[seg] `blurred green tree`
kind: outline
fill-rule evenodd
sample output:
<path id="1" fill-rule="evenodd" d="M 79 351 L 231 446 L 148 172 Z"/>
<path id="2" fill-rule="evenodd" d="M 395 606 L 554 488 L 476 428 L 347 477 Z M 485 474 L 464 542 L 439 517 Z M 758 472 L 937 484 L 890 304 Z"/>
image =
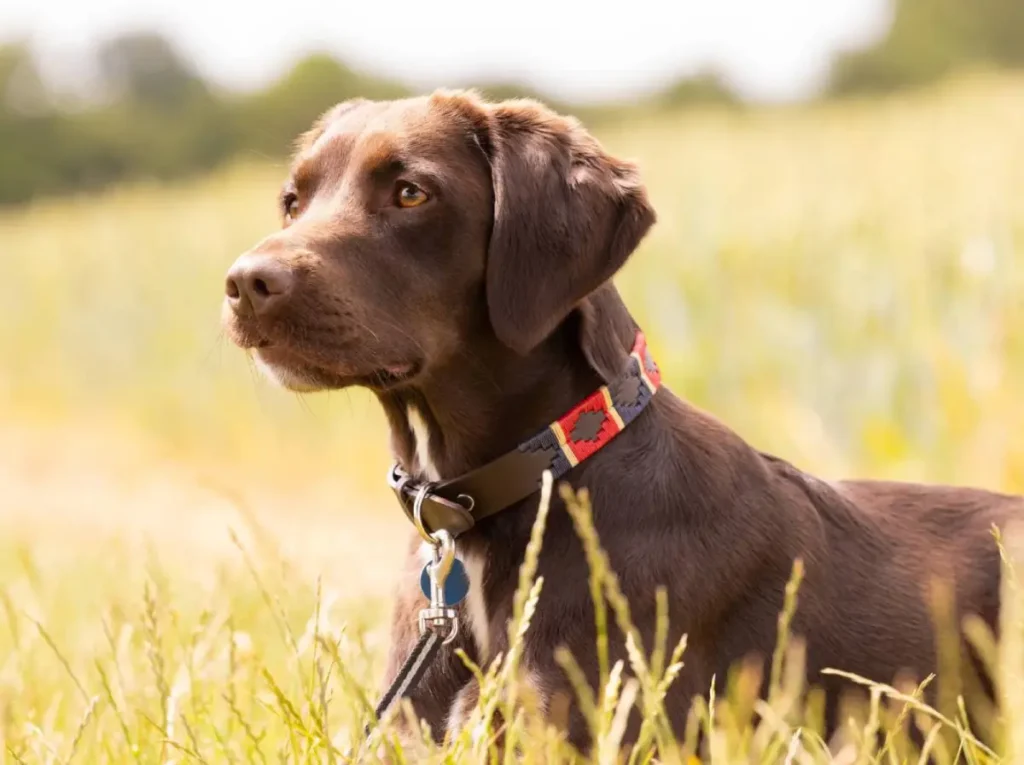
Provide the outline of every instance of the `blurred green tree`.
<path id="1" fill-rule="evenodd" d="M 834 59 L 827 93 L 831 95 L 889 91 L 926 84 L 969 64 L 985 64 L 1009 67 L 1024 67 L 1024 1 L 1016 0 L 893 0 L 892 21 L 885 35 L 875 43 L 859 50 L 843 52 Z"/>
<path id="2" fill-rule="evenodd" d="M 23 201 L 31 197 L 36 190 L 57 191 L 63 186 L 62 171 L 56 162 L 51 162 L 48 152 L 50 144 L 59 137 L 59 122 L 51 115 L 49 107 L 49 94 L 41 78 L 30 50 L 26 44 L 19 42 L 0 47 L 0 204 Z"/>
<path id="3" fill-rule="evenodd" d="M 198 96 L 209 95 L 205 83 L 164 37 L 153 33 L 143 32 L 116 37 L 101 44 L 96 55 L 101 77 L 106 87 L 122 98 L 155 109 L 171 112 Z"/>
<path id="4" fill-rule="evenodd" d="M 725 105 L 737 105 L 740 101 L 722 76 L 713 70 L 703 70 L 691 76 L 680 78 L 659 93 L 655 98 L 655 104 L 669 108 L 677 108 L 687 106 L 710 104 Z"/>
<path id="5" fill-rule="evenodd" d="M 233 116 L 240 149 L 266 156 L 276 157 L 287 151 L 298 134 L 309 127 L 313 120 L 336 103 L 354 97 L 389 99 L 408 95 L 407 89 L 397 83 L 357 72 L 326 53 L 314 53 L 297 62 L 290 71 L 264 90 L 244 97 L 233 99 Z"/>
<path id="6" fill-rule="evenodd" d="M 164 37 L 151 33 L 138 33 L 113 38 L 99 47 L 97 59 L 104 89 L 113 96 L 111 105 L 88 116 L 83 128 L 97 146 L 119 151 L 122 155 L 116 163 L 120 172 L 136 177 L 173 178 L 214 166 L 231 155 L 237 142 L 226 101 L 213 91 Z"/>

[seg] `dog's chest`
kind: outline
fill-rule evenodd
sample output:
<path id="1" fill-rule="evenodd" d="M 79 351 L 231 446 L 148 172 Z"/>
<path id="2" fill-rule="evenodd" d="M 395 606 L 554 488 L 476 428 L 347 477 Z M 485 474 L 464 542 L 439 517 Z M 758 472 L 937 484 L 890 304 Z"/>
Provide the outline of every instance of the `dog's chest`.
<path id="1" fill-rule="evenodd" d="M 459 552 L 459 556 L 462 560 L 466 568 L 470 583 L 469 591 L 464 605 L 466 620 L 471 628 L 481 664 L 490 658 L 490 640 L 489 619 L 485 597 L 484 581 L 486 574 L 486 559 L 476 551 L 467 550 Z"/>

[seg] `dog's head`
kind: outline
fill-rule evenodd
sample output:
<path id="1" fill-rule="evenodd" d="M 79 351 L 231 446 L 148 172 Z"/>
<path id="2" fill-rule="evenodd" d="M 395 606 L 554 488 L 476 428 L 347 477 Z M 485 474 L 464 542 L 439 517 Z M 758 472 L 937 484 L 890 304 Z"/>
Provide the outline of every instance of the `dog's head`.
<path id="1" fill-rule="evenodd" d="M 486 104 L 472 93 L 440 92 L 428 97 L 390 102 L 349 101 L 332 108 L 302 137 L 280 200 L 284 225 L 236 261 L 227 274 L 224 321 L 232 341 L 252 350 L 263 367 L 284 386 L 302 391 L 362 384 L 378 390 L 400 387 L 444 365 L 460 349 L 490 341 L 511 354 L 525 355 L 547 337 L 585 297 L 615 274 L 653 223 L 654 215 L 634 165 L 609 157 L 576 120 L 560 117 L 534 101 Z"/>

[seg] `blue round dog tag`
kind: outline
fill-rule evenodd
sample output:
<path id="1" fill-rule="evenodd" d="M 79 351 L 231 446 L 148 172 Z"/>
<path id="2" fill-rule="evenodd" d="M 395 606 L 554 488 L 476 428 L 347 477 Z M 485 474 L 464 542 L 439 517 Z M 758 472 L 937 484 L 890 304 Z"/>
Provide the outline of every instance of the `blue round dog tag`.
<path id="1" fill-rule="evenodd" d="M 463 563 L 456 557 L 452 562 L 452 566 L 446 579 L 443 588 L 446 606 L 451 607 L 456 605 L 464 599 L 468 593 L 469 587 L 469 579 Z M 422 569 L 420 579 L 421 590 L 426 598 L 430 599 L 431 588 L 428 568 L 431 564 L 427 563 Z"/>

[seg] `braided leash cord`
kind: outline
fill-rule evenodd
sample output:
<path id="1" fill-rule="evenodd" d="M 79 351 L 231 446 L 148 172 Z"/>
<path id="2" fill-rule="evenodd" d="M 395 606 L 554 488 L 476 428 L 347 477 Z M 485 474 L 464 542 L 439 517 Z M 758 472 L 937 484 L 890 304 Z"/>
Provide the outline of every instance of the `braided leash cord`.
<path id="1" fill-rule="evenodd" d="M 378 722 L 395 700 L 404 696 L 408 691 L 416 686 L 435 657 L 444 640 L 444 636 L 432 630 L 427 630 L 421 636 L 399 671 L 394 680 L 380 700 L 376 708 L 374 723 Z M 367 725 L 363 735 L 369 736 L 371 726 Z"/>

